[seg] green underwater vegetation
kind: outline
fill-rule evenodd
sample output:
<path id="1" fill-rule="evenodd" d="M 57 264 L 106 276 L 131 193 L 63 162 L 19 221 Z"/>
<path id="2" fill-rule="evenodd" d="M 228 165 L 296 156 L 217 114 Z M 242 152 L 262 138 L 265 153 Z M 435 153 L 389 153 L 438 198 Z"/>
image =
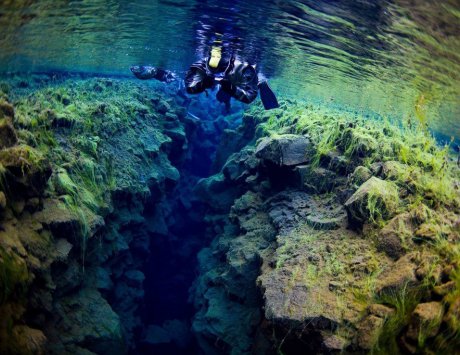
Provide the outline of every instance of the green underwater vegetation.
<path id="1" fill-rule="evenodd" d="M 404 123 L 364 118 L 341 111 L 292 100 L 282 100 L 280 109 L 267 111 L 255 104 L 245 111 L 241 126 L 225 130 L 215 157 L 221 161 L 214 175 L 199 181 L 193 193 L 206 206 L 204 218 L 213 242 L 199 253 L 198 275 L 190 294 L 196 310 L 192 326 L 201 348 L 212 349 L 216 338 L 235 353 L 249 353 L 256 342 L 261 350 L 289 354 L 300 348 L 315 351 L 320 347 L 330 352 L 401 353 L 455 352 L 460 342 L 460 223 L 460 172 L 450 146 L 439 146 L 424 124 Z M 174 164 L 186 158 L 189 136 L 201 124 L 188 118 L 186 110 L 165 92 L 125 80 L 95 78 L 57 81 L 50 84 L 18 90 L 2 85 L 0 136 L 1 217 L 0 244 L 0 339 L 13 339 L 1 345 L 4 352 L 22 349 L 19 353 L 78 351 L 86 347 L 97 354 L 102 343 L 115 353 L 122 353 L 140 324 L 127 300 L 142 298 L 142 264 L 134 259 L 130 249 L 149 238 L 148 233 L 162 233 L 164 214 L 151 206 L 161 203 L 167 191 L 172 191 L 182 173 Z M 31 310 L 41 315 L 57 314 L 49 324 L 24 322 Z M 111 293 L 114 283 L 126 285 L 122 294 Z M 66 323 L 65 343 L 60 340 L 59 322 Z M 81 329 L 70 326 L 77 319 L 83 319 Z M 97 305 L 99 314 L 92 318 L 91 304 Z M 87 345 L 96 330 L 100 340 Z"/>
<path id="2" fill-rule="evenodd" d="M 349 219 L 365 238 L 370 239 L 376 250 L 371 252 L 375 264 L 368 263 L 367 275 L 360 281 L 349 285 L 355 300 L 347 302 L 347 294 L 340 296 L 349 310 L 353 308 L 349 302 L 356 302 L 361 305 L 362 320 L 357 327 L 370 334 L 371 338 L 361 339 L 358 334 L 358 344 L 373 353 L 387 353 L 439 351 L 450 354 L 459 346 L 458 327 L 458 298 L 459 242 L 459 222 L 460 200 L 459 171 L 454 153 L 448 145 L 440 147 L 427 130 L 423 121 L 418 125 L 399 125 L 390 121 L 366 120 L 291 101 L 284 109 L 267 113 L 255 107 L 247 112 L 259 122 L 258 136 L 269 136 L 276 140 L 286 134 L 299 134 L 308 138 L 312 146 L 305 153 L 309 180 L 306 190 L 311 190 L 312 177 L 320 170 L 323 181 L 313 189 L 318 193 L 340 194 L 340 186 L 328 181 L 323 169 L 338 172 L 342 170 L 348 174 L 347 183 L 356 193 L 345 203 Z M 325 265 L 303 264 L 294 255 L 310 255 L 304 248 L 316 255 L 315 238 L 296 237 L 298 232 L 291 232 L 291 236 L 281 238 L 276 253 L 276 269 L 282 269 L 288 262 L 294 266 L 293 281 L 287 283 L 289 290 L 303 284 L 294 280 L 305 277 L 306 288 L 319 287 L 327 274 L 338 275 L 341 282 L 347 279 L 349 257 L 345 249 L 335 242 L 338 251 L 330 257 L 322 255 Z M 387 307 L 388 314 L 383 317 L 366 310 L 373 303 Z M 413 258 L 407 264 L 414 263 L 415 277 L 404 273 L 404 258 Z M 378 253 L 383 252 L 401 264 L 401 280 L 397 279 L 399 270 Z M 384 274 L 393 268 L 395 286 L 384 286 L 386 277 L 389 283 L 392 277 Z M 429 314 L 430 301 L 438 314 Z M 328 233 L 339 236 L 340 229 Z M 314 307 L 322 308 L 318 300 Z M 353 237 L 349 236 L 347 242 L 351 244 Z M 309 297 L 316 297 L 314 292 Z"/>
<path id="3" fill-rule="evenodd" d="M 75 283 L 100 307 L 100 317 L 83 324 L 81 329 L 69 330 L 69 336 L 90 337 L 96 327 L 100 337 L 107 337 L 108 345 L 122 353 L 124 348 L 119 318 L 96 290 L 83 285 L 93 282 L 95 270 L 100 274 L 104 269 L 95 266 L 127 249 L 132 238 L 121 234 L 119 230 L 132 223 L 142 224 L 143 203 L 150 194 L 150 188 L 178 178 L 178 174 L 167 159 L 165 145 L 173 146 L 171 138 L 164 133 L 164 123 L 180 138 L 182 126 L 175 123 L 184 112 L 160 94 L 147 95 L 145 89 L 134 83 L 105 79 L 61 80 L 43 86 L 32 85 L 20 92 L 3 83 L 0 105 L 1 175 L 0 209 L 2 224 L 0 243 L 0 313 L 2 318 L 0 336 L 0 353 L 42 353 L 46 343 L 48 351 L 60 353 L 59 342 L 47 341 L 41 328 L 23 326 L 22 316 L 31 307 L 38 307 L 37 312 L 46 314 L 54 307 L 66 307 L 58 286 L 66 282 Z M 113 205 L 131 203 L 132 215 L 123 215 L 123 207 L 116 211 Z M 89 308 L 74 306 L 79 317 L 91 317 Z M 65 265 L 71 266 L 61 278 L 52 275 Z M 71 322 L 61 311 L 55 309 L 66 321 Z M 38 297 L 38 303 L 31 305 L 29 300 Z M 54 299 L 55 305 L 43 304 Z M 168 120 L 162 118 L 167 111 Z"/>

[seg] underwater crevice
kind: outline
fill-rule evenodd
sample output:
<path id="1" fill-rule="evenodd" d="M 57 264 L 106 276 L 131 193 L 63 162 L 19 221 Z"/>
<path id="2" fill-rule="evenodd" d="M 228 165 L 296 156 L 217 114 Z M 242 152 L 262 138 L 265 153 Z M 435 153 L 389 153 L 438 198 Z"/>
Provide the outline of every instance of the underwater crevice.
<path id="1" fill-rule="evenodd" d="M 144 282 L 145 300 L 142 310 L 144 327 L 138 345 L 133 353 L 152 354 L 194 354 L 200 352 L 191 331 L 191 320 L 195 312 L 193 305 L 189 300 L 189 290 L 196 277 L 197 261 L 197 253 L 210 242 L 206 232 L 207 224 L 204 219 L 207 208 L 206 204 L 197 197 L 195 187 L 201 179 L 211 175 L 217 149 L 224 130 L 238 124 L 238 117 L 242 116 L 239 106 L 234 107 L 229 117 L 222 116 L 220 107 L 196 100 L 186 106 L 194 112 L 192 116 L 183 120 L 184 134 L 177 139 L 177 133 L 165 131 L 173 141 L 167 145 L 168 158 L 179 173 L 180 177 L 169 190 L 166 190 L 160 202 L 148 202 L 145 207 L 145 215 L 149 217 L 149 225 L 150 252 L 148 260 L 143 271 L 146 277 Z M 200 117 L 199 122 L 195 117 Z"/>

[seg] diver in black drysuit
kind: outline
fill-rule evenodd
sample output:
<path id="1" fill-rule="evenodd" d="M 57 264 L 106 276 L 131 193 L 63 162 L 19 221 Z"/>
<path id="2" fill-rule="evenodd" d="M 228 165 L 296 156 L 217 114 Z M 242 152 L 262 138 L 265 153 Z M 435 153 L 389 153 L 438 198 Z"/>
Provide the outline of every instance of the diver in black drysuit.
<path id="1" fill-rule="evenodd" d="M 185 76 L 184 83 L 187 94 L 198 94 L 204 92 L 208 89 L 212 89 L 218 86 L 218 91 L 216 95 L 217 100 L 224 103 L 228 112 L 230 108 L 230 100 L 233 98 L 241 102 L 248 104 L 254 101 L 260 91 L 261 99 L 264 105 L 267 110 L 279 107 L 277 100 L 274 94 L 271 90 L 266 80 L 259 81 L 258 75 L 254 66 L 236 59 L 234 55 L 228 58 L 222 58 L 220 47 L 213 47 L 209 56 L 191 65 Z M 149 66 L 134 66 L 130 68 L 133 74 L 138 78 L 143 80 L 154 79 L 164 82 L 169 83 L 177 80 L 177 76 L 173 72 L 166 70 Z"/>
<path id="2" fill-rule="evenodd" d="M 185 87 L 188 94 L 198 94 L 206 91 L 206 89 L 212 89 L 218 86 L 218 91 L 216 95 L 217 100 L 225 104 L 228 111 L 230 106 L 230 99 L 233 98 L 241 102 L 248 104 L 254 101 L 258 93 L 258 77 L 254 67 L 246 63 L 241 62 L 233 57 L 229 59 L 225 59 L 213 54 L 209 57 L 192 64 L 185 77 Z"/>

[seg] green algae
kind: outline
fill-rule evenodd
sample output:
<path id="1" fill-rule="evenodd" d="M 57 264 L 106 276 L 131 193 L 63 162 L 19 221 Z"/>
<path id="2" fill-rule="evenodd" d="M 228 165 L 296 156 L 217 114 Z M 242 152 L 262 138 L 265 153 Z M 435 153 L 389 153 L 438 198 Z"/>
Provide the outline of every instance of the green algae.
<path id="1" fill-rule="evenodd" d="M 48 107 L 57 114 L 43 113 L 42 109 L 34 113 L 28 113 L 26 107 L 30 97 L 25 99 L 16 116 L 26 118 L 23 122 L 37 122 L 29 125 L 17 123 L 34 134 L 36 141 L 32 148 L 53 162 L 54 175 L 48 187 L 48 193 L 59 196 L 79 218 L 82 254 L 81 259 L 84 266 L 87 241 L 90 236 L 90 214 L 107 214 L 109 193 L 131 187 L 140 194 L 145 193 L 137 182 L 139 171 L 145 175 L 144 180 L 157 179 L 161 174 L 151 161 L 170 140 L 161 131 L 162 127 L 150 130 L 141 147 L 130 145 L 142 129 L 142 120 L 155 120 L 156 109 L 149 101 L 142 100 L 125 108 L 121 99 L 114 100 L 105 89 L 95 95 L 95 101 L 87 95 L 78 94 L 80 102 L 65 105 L 63 101 L 74 100 L 71 89 L 56 93 L 47 89 L 46 97 L 54 103 Z M 324 115 L 299 108 L 269 118 L 267 122 L 260 125 L 271 137 L 287 133 L 301 133 L 309 136 L 316 148 L 312 165 L 329 167 L 327 157 L 330 152 L 338 153 L 350 158 L 349 164 L 363 166 L 374 174 L 376 169 L 375 163 L 398 161 L 402 165 L 390 168 L 384 180 L 393 187 L 387 189 L 389 198 L 384 204 L 380 199 L 380 191 L 372 191 L 365 207 L 370 212 L 367 221 L 379 228 L 383 227 L 387 222 L 383 204 L 393 205 L 402 208 L 400 212 L 418 205 L 435 209 L 444 208 L 458 208 L 458 193 L 453 184 L 455 171 L 448 162 L 444 164 L 448 156 L 445 150 L 431 144 L 432 139 L 414 132 L 414 137 L 404 136 L 394 127 L 388 128 L 387 123 L 357 121 L 344 116 Z M 327 253 L 320 248 L 325 245 L 316 242 L 328 233 L 310 230 L 315 225 L 307 225 L 301 230 L 296 230 L 293 236 L 280 242 L 277 251 L 275 270 L 287 272 L 286 292 L 290 292 L 299 282 L 309 289 L 317 288 L 323 280 L 347 278 L 353 254 L 340 244 L 331 237 L 330 244 L 337 244 L 341 247 Z M 380 274 L 375 269 L 386 266 L 375 262 L 376 255 L 374 250 L 370 250 L 371 260 L 366 262 L 368 277 L 361 277 L 353 289 L 363 288 L 363 294 L 353 293 L 356 299 L 350 300 L 335 293 L 329 303 L 321 300 L 322 292 L 314 293 L 315 302 L 303 306 L 297 315 L 298 308 L 288 299 L 284 305 L 293 318 L 309 315 L 313 310 L 323 312 L 332 304 L 344 314 L 348 305 L 358 301 L 361 312 L 371 300 L 390 304 L 397 310 L 395 320 L 389 320 L 378 341 L 382 348 L 387 345 L 385 337 L 395 337 L 409 320 L 411 311 L 416 302 L 412 302 L 413 292 L 405 287 L 388 296 L 375 296 L 375 283 Z M 322 264 L 318 265 L 311 262 L 300 263 L 292 256 L 302 247 L 314 253 L 322 252 L 325 256 Z M 453 244 L 441 231 L 434 247 L 444 256 Z M 107 141 L 111 135 L 126 130 L 121 148 L 113 151 Z M 453 339 L 458 339 L 458 324 L 452 316 L 449 321 Z M 458 297 L 457 290 L 446 297 L 446 305 L 452 305 Z M 72 124 L 63 124 L 59 117 L 62 112 L 71 117 Z M 226 312 L 214 305 L 209 315 L 217 319 L 219 312 Z M 34 157 L 27 157 L 24 172 L 34 166 Z M 173 179 L 177 172 L 166 166 L 166 174 Z M 453 264 L 458 260 L 458 255 L 453 255 L 445 260 Z M 137 166 L 126 162 L 127 157 L 136 160 Z M 60 150 L 52 149 L 54 142 L 59 142 Z M 254 113 L 262 122 L 264 113 Z M 346 287 L 342 285 L 333 284 L 324 287 Z M 430 276 L 430 282 L 427 288 L 433 288 L 434 284 Z M 96 84 L 100 87 L 105 86 L 103 81 Z M 137 169 L 138 165 L 145 165 L 144 169 Z M 328 234 L 337 237 L 337 232 Z M 434 224 L 442 223 L 433 219 Z M 407 150 L 406 146 L 415 148 Z"/>
<path id="2" fill-rule="evenodd" d="M 406 326 L 409 322 L 411 313 L 419 302 L 421 298 L 421 294 L 419 290 L 411 288 L 408 284 L 404 284 L 402 288 L 378 295 L 375 299 L 376 303 L 388 305 L 392 307 L 395 311 L 393 315 L 389 316 L 385 321 L 383 328 L 378 335 L 375 345 L 371 352 L 373 354 L 386 354 L 390 353 L 399 355 L 400 351 L 395 335 L 400 334 L 404 326 Z"/>
<path id="3" fill-rule="evenodd" d="M 171 140 L 161 132 L 161 125 L 157 123 L 158 129 L 148 128 L 141 120 L 155 118 L 156 108 L 155 102 L 163 105 L 164 99 L 159 95 L 155 95 L 151 100 L 142 94 L 139 86 L 128 82 L 121 84 L 107 79 L 58 83 L 57 85 L 33 91 L 30 95 L 17 97 L 15 104 L 15 118 L 14 123 L 20 130 L 20 137 L 24 137 L 31 146 L 23 146 L 18 158 L 22 163 L 22 169 L 28 169 L 40 165 L 42 156 L 53 162 L 54 173 L 50 190 L 62 195 L 67 207 L 80 218 L 83 250 L 90 232 L 88 214 L 105 214 L 108 209 L 109 193 L 118 189 L 130 188 L 134 190 L 139 189 L 139 193 L 145 193 L 144 181 L 140 180 L 138 171 L 141 170 L 146 179 L 160 176 L 148 155 L 158 153 L 162 144 Z M 121 135 L 123 139 L 113 143 L 107 136 Z M 144 127 L 147 134 L 142 141 L 137 140 Z M 13 159 L 14 155 L 3 153 L 5 159 Z M 135 97 L 135 100 L 126 101 L 122 97 Z M 134 154 L 136 159 L 124 158 Z M 133 147 L 128 146 L 130 141 L 135 142 Z M 106 140 L 102 141 L 101 134 Z"/>
<path id="4" fill-rule="evenodd" d="M 12 331 L 36 341 L 37 352 L 45 349 L 45 337 L 42 332 L 19 324 L 24 324 L 22 313 L 12 318 L 8 312 L 15 297 L 31 293 L 44 304 L 30 307 L 43 307 L 43 312 L 58 311 L 60 318 L 79 317 L 88 305 L 59 312 L 61 296 L 66 293 L 71 303 L 75 296 L 66 289 L 61 289 L 62 285 L 76 289 L 90 287 L 94 264 L 100 265 L 111 258 L 126 252 L 133 238 L 129 232 L 119 232 L 128 224 L 145 224 L 145 218 L 142 214 L 144 203 L 151 193 L 161 193 L 178 179 L 179 175 L 167 157 L 171 149 L 179 150 L 185 141 L 185 131 L 180 127 L 184 112 L 157 91 L 152 92 L 133 82 L 101 79 L 84 80 L 59 80 L 46 87 L 38 88 L 32 85 L 28 89 L 12 90 L 0 105 L 1 115 L 7 117 L 0 121 L 0 131 L 8 133 L 11 121 L 12 133 L 17 135 L 10 146 L 0 148 L 0 162 L 2 182 L 0 204 L 2 226 L 18 230 L 11 242 L 18 251 L 18 257 L 10 250 L 0 253 L 0 312 L 5 319 L 0 328 L 1 344 Z M 96 302 L 105 302 L 100 315 L 108 314 L 112 317 L 107 326 L 98 319 L 94 320 L 96 335 L 89 329 L 87 333 L 88 338 L 103 337 L 117 342 L 116 351 L 121 351 L 122 333 L 120 320 L 98 292 L 92 296 Z M 67 337 L 76 344 L 80 342 L 78 328 L 68 327 Z M 51 263 L 58 276 L 67 264 L 69 275 L 62 277 L 51 275 Z M 15 298 L 22 310 L 29 309 L 26 298 Z M 11 340 L 11 346 L 26 349 L 28 345 Z M 2 332 L 8 318 L 10 333 Z M 63 351 L 62 344 L 58 344 L 55 351 Z M 58 327 L 44 332 L 58 332 Z M 129 269 L 138 267 L 127 262 Z M 40 244 L 39 240 L 48 241 L 46 245 Z"/>
<path id="5" fill-rule="evenodd" d="M 21 258 L 20 258 L 13 253 L 7 251 L 0 247 L 0 305 L 4 303 L 14 294 L 18 297 L 24 296 L 27 282 L 29 281 L 29 274 L 26 265 Z"/>
<path id="6" fill-rule="evenodd" d="M 311 161 L 313 166 L 332 170 L 329 154 L 341 154 L 350 160 L 352 172 L 356 166 L 360 168 L 351 181 L 356 189 L 373 175 L 379 174 L 391 188 L 378 188 L 370 193 L 365 207 L 368 212 L 365 223 L 371 223 L 378 232 L 389 223 L 385 205 L 389 205 L 391 210 L 399 215 L 409 210 L 418 225 L 425 223 L 425 229 L 410 230 L 402 223 L 396 233 L 401 239 L 402 246 L 406 251 L 412 248 L 434 252 L 433 263 L 428 269 L 417 287 L 406 285 L 384 294 L 377 294 L 376 286 L 381 270 L 372 271 L 354 290 L 355 300 L 364 306 L 372 302 L 389 304 L 396 310 L 394 315 L 385 320 L 383 329 L 377 335 L 372 353 L 401 353 L 396 340 L 410 321 L 416 305 L 439 285 L 438 270 L 447 265 L 454 265 L 453 277 L 455 285 L 444 298 L 444 309 L 451 309 L 452 316 L 445 318 L 443 325 L 447 330 L 428 340 L 427 332 L 419 331 L 417 349 L 442 349 L 447 353 L 459 344 L 457 319 L 459 298 L 458 291 L 460 286 L 456 278 L 460 257 L 458 253 L 458 233 L 453 226 L 456 217 L 460 212 L 460 194 L 458 184 L 459 170 L 451 156 L 450 145 L 439 146 L 426 130 L 426 125 L 396 126 L 389 121 L 376 121 L 347 116 L 342 113 L 331 113 L 323 109 L 297 103 L 288 108 L 282 104 L 283 110 L 266 114 L 256 107 L 251 108 L 250 114 L 259 121 L 259 135 L 275 136 L 279 134 L 295 133 L 307 136 L 315 147 Z M 284 241 L 279 251 L 276 268 L 283 268 L 296 246 Z M 318 282 L 318 276 L 325 271 L 309 265 L 303 271 L 312 282 L 305 283 L 311 287 Z M 341 266 L 331 263 L 328 274 L 340 274 Z M 438 318 L 433 324 L 427 324 L 425 330 L 434 328 L 441 322 Z M 434 235 L 432 240 L 417 239 L 419 235 Z M 387 193 L 386 203 L 382 199 L 382 190 Z M 371 228 L 367 227 L 367 235 L 372 236 Z"/>

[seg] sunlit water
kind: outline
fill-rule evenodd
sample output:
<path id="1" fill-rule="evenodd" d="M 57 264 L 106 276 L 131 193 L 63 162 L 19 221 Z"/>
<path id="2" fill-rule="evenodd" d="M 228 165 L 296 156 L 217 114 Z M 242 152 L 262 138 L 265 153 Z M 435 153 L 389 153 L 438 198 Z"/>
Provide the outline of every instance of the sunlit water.
<path id="1" fill-rule="evenodd" d="M 25 72 L 59 70 L 104 73 L 129 74 L 128 67 L 133 64 L 152 64 L 171 69 L 183 74 L 190 63 L 207 52 L 211 43 L 220 38 L 242 57 L 253 63 L 268 77 L 280 97 L 302 98 L 326 104 L 343 106 L 359 112 L 373 112 L 401 119 L 414 115 L 428 120 L 429 128 L 444 135 L 460 137 L 460 0 L 431 1 L 417 0 L 369 1 L 365 0 L 317 1 L 264 1 L 194 0 L 120 1 L 110 0 L 74 1 L 30 0 L 16 1 L 1 0 L 0 5 L 0 72 Z"/>

